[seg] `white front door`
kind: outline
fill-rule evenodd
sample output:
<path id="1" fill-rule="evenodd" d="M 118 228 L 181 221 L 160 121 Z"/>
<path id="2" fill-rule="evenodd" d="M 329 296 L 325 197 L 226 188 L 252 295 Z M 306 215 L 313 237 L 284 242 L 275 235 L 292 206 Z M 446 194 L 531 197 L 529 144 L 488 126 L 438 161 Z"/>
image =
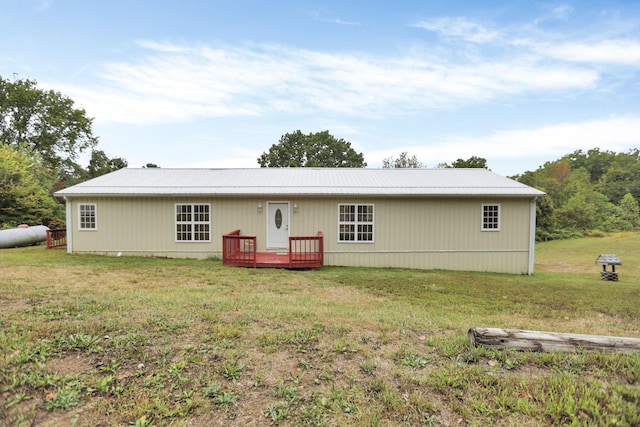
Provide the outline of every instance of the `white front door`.
<path id="1" fill-rule="evenodd" d="M 277 249 L 288 248 L 289 228 L 289 204 L 285 202 L 267 202 L 267 248 L 272 249 Z"/>

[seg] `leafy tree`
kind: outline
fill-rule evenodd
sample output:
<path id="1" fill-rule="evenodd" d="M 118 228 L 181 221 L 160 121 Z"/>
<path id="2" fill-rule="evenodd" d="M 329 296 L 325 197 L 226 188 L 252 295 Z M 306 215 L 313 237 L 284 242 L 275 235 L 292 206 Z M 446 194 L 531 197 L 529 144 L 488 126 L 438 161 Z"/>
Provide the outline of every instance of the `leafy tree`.
<path id="1" fill-rule="evenodd" d="M 606 197 L 600 193 L 595 191 L 588 190 L 583 192 L 579 192 L 570 197 L 565 204 L 555 210 L 554 215 L 558 227 L 562 229 L 572 229 L 584 232 L 597 228 L 607 220 L 607 213 L 613 211 L 613 205 L 607 201 Z"/>
<path id="2" fill-rule="evenodd" d="M 46 91 L 37 88 L 34 80 L 19 80 L 11 81 L 0 76 L 0 141 L 5 144 L 38 156 L 41 160 L 44 166 L 56 171 L 66 168 L 73 168 L 72 164 L 84 150 L 92 148 L 97 144 L 97 139 L 92 132 L 92 119 L 87 117 L 84 110 L 75 108 L 73 100 L 53 90 Z"/>
<path id="3" fill-rule="evenodd" d="M 450 165 L 446 163 L 440 164 L 439 167 L 446 168 L 481 168 L 488 169 L 487 164 L 487 159 L 475 156 L 471 156 L 471 157 L 465 160 L 460 158 L 455 161 Z"/>
<path id="4" fill-rule="evenodd" d="M 57 226 L 56 218 L 62 217 L 62 207 L 55 202 L 48 190 L 48 186 L 52 180 L 36 158 L 7 145 L 0 143 L 0 228 L 14 227 L 22 223 L 34 225 L 44 224 Z"/>
<path id="5" fill-rule="evenodd" d="M 608 151 L 602 151 L 598 148 L 588 150 L 585 154 L 582 150 L 578 150 L 569 155 L 563 156 L 561 160 L 563 160 L 567 162 L 571 169 L 585 168 L 589 172 L 591 182 L 595 183 L 606 173 L 615 157 L 615 153 Z"/>
<path id="6" fill-rule="evenodd" d="M 383 159 L 383 168 L 421 168 L 425 167 L 417 158 L 415 155 L 409 156 L 408 152 L 401 152 L 397 158 L 391 157 Z"/>
<path id="7" fill-rule="evenodd" d="M 93 150 L 87 171 L 91 179 L 128 166 L 128 164 L 126 160 L 120 157 L 108 158 L 103 150 Z"/>
<path id="8" fill-rule="evenodd" d="M 595 148 L 585 152 L 578 150 L 555 161 L 548 162 L 533 172 L 528 171 L 516 177 L 517 180 L 547 192 L 547 197 L 538 201 L 537 220 L 537 237 L 543 240 L 583 235 L 593 229 L 601 229 L 607 231 L 632 230 L 640 227 L 640 222 L 636 213 L 638 196 L 640 198 L 640 150 L 634 149 L 626 153 L 616 153 Z"/>
<path id="9" fill-rule="evenodd" d="M 628 193 L 632 194 L 635 199 L 640 198 L 640 153 L 637 149 L 630 152 L 617 154 L 608 169 L 602 176 L 597 184 L 597 188 L 613 202 L 617 203 Z"/>
<path id="10" fill-rule="evenodd" d="M 263 153 L 257 160 L 261 167 L 366 167 L 363 154 L 355 151 L 349 142 L 334 137 L 327 131 L 305 134 L 298 130 L 292 133 L 284 134 L 280 139 L 278 144 L 273 144 L 268 151 Z"/>

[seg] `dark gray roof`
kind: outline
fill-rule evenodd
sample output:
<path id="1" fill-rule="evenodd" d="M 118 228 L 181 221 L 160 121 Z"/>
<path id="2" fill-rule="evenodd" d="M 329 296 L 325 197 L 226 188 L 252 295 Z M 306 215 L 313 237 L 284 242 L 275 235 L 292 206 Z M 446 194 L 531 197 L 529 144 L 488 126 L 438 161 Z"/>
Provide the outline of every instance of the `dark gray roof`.
<path id="1" fill-rule="evenodd" d="M 536 197 L 545 196 L 543 192 L 485 169 L 380 169 L 358 168 L 258 168 L 236 169 L 204 169 L 126 168 L 90 180 L 56 192 L 56 196 L 208 196 L 279 195 L 312 196 L 334 196 L 351 195 L 374 196 L 413 196 L 428 197 L 451 196 L 455 197 L 470 196 Z"/>

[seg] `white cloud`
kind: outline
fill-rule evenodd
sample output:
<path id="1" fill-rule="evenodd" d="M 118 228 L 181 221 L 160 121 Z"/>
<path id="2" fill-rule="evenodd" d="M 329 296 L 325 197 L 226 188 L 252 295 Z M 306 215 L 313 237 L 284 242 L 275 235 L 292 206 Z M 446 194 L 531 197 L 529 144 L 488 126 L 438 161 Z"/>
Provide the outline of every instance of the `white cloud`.
<path id="1" fill-rule="evenodd" d="M 414 52 L 393 58 L 330 53 L 268 45 L 226 46 L 217 47 L 180 45 L 145 41 L 140 43 L 144 53 L 140 58 L 104 64 L 97 74 L 98 81 L 91 87 L 58 87 L 78 101 L 98 120 L 107 122 L 148 123 L 184 121 L 210 117 L 256 116 L 274 112 L 325 112 L 370 117 L 387 116 L 395 112 L 410 113 L 426 109 L 449 108 L 492 100 L 507 95 L 581 89 L 590 87 L 597 82 L 598 74 L 593 70 L 561 64 L 540 63 L 527 55 L 489 61 L 478 60 L 459 63 L 434 55 Z"/>
<path id="2" fill-rule="evenodd" d="M 574 8 L 568 5 L 562 5 L 556 7 L 552 9 L 552 14 L 554 18 L 558 19 L 563 20 L 569 17 L 574 12 Z"/>
<path id="3" fill-rule="evenodd" d="M 542 45 L 537 48 L 540 52 L 552 57 L 566 61 L 574 62 L 593 63 L 615 64 L 640 65 L 640 42 L 632 40 L 606 40 L 589 43 L 587 42 L 572 42 L 562 43 L 555 45 Z"/>
<path id="4" fill-rule="evenodd" d="M 419 160 L 428 162 L 428 167 L 434 167 L 439 163 L 450 163 L 459 158 L 467 159 L 472 156 L 486 157 L 491 168 L 491 161 L 515 159 L 526 157 L 553 160 L 579 149 L 597 148 L 619 152 L 623 152 L 640 146 L 640 116 L 625 116 L 578 122 L 570 122 L 530 129 L 520 129 L 497 131 L 489 135 L 473 137 L 447 137 L 427 146 L 397 147 L 390 149 L 367 153 L 366 161 L 373 166 L 381 162 L 381 159 L 406 151 L 417 156 Z"/>
<path id="5" fill-rule="evenodd" d="M 444 17 L 430 20 L 423 20 L 416 23 L 415 26 L 429 31 L 435 32 L 443 36 L 448 37 L 458 38 L 475 43 L 488 43 L 494 41 L 500 37 L 500 32 L 491 30 L 480 24 L 462 17 Z"/>

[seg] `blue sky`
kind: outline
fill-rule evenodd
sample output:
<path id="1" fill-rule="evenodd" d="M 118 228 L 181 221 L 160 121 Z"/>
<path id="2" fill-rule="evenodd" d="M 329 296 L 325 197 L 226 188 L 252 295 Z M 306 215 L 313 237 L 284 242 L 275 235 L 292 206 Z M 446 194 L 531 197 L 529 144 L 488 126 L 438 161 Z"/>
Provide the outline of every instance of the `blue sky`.
<path id="1" fill-rule="evenodd" d="M 112 0 L 108 1 L 54 0 L 0 0 L 0 76 L 35 79 L 41 88 L 60 90 L 94 118 L 94 133 L 100 138 L 99 147 L 110 157 L 125 157 L 132 168 L 153 162 L 162 167 L 257 167 L 257 157 L 286 133 L 299 129 L 305 133 L 327 130 L 362 152 L 369 167 L 380 167 L 383 159 L 407 150 L 429 167 L 473 156 L 485 157 L 491 170 L 504 175 L 519 174 L 574 151 L 596 148 L 621 152 L 640 147 L 640 2 L 634 1 L 343 1 L 214 1 Z"/>

